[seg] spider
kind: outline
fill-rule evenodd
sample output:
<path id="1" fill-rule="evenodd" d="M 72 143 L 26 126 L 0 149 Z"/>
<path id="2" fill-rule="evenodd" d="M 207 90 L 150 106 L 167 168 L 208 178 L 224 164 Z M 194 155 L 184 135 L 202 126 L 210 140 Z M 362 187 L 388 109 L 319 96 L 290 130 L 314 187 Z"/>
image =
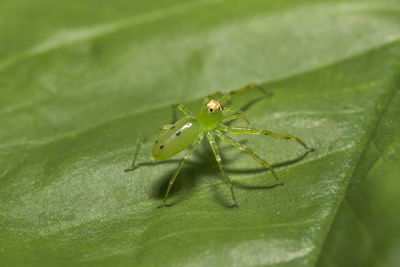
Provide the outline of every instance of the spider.
<path id="1" fill-rule="evenodd" d="M 295 141 L 304 147 L 307 151 L 306 153 L 313 151 L 314 149 L 309 147 L 301 140 L 297 137 L 285 134 L 276 133 L 266 130 L 256 129 L 245 127 L 228 126 L 227 123 L 237 119 L 242 119 L 248 123 L 249 122 L 244 112 L 238 109 L 224 106 L 225 103 L 232 97 L 246 92 L 252 89 L 257 89 L 266 94 L 263 88 L 255 84 L 250 84 L 240 89 L 224 94 L 218 92 L 204 98 L 200 111 L 195 115 L 181 104 L 173 104 L 172 107 L 175 114 L 177 109 L 182 112 L 185 116 L 174 124 L 164 125 L 153 134 L 144 138 L 137 145 L 132 165 L 124 171 L 131 171 L 135 169 L 135 163 L 142 144 L 154 138 L 159 135 L 152 149 L 152 161 L 159 161 L 167 159 L 188 147 L 190 147 L 184 156 L 170 180 L 162 204 L 157 207 L 160 208 L 166 206 L 166 202 L 171 188 L 186 159 L 198 148 L 206 136 L 210 145 L 221 172 L 230 191 L 235 206 L 239 208 L 239 204 L 235 196 L 232 183 L 224 170 L 219 150 L 215 140 L 215 135 L 223 141 L 247 153 L 254 159 L 269 170 L 279 184 L 283 185 L 285 183 L 280 180 L 271 165 L 258 156 L 251 150 L 226 134 L 242 134 L 265 135 L 273 137 Z"/>

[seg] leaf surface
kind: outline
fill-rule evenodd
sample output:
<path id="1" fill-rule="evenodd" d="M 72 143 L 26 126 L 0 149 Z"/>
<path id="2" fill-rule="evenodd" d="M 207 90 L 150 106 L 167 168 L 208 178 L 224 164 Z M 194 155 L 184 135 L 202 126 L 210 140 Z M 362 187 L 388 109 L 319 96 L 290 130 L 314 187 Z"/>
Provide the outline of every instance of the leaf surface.
<path id="1" fill-rule="evenodd" d="M 0 5 L 0 38 L 7 41 L 0 44 L 0 186 L 0 264 L 5 265 L 100 265 L 233 266 L 255 265 L 310 266 L 323 262 L 335 263 L 334 259 L 343 253 L 330 250 L 331 234 L 346 229 L 336 224 L 355 191 L 364 190 L 355 182 L 382 169 L 393 183 L 398 170 L 385 166 L 398 158 L 396 139 L 385 138 L 376 157 L 383 163 L 370 169 L 369 154 L 381 137 L 397 128 L 385 129 L 383 121 L 398 119 L 398 96 L 400 65 L 400 5 L 393 1 L 220 1 L 157 1 L 137 2 L 113 1 L 113 5 L 97 1 L 58 3 L 43 0 L 33 3 L 3 1 Z M 169 208 L 157 209 L 170 179 L 183 153 L 158 164 L 149 161 L 152 142 L 145 144 L 139 157 L 140 167 L 133 172 L 123 173 L 132 158 L 136 142 L 171 120 L 170 104 L 180 102 L 197 112 L 204 96 L 217 91 L 227 92 L 253 82 L 259 83 L 275 95 L 262 99 L 257 91 L 234 98 L 231 105 L 245 108 L 253 127 L 291 134 L 299 137 L 317 150 L 305 156 L 303 148 L 295 143 L 263 136 L 234 136 L 276 168 L 279 177 L 286 182 L 285 186 L 275 186 L 272 175 L 246 154 L 220 142 L 223 161 L 241 206 L 238 210 L 231 208 L 231 197 L 206 142 L 185 164 L 173 188 Z M 376 203 L 375 211 L 388 202 Z M 392 220 L 392 229 L 396 229 L 398 221 Z"/>

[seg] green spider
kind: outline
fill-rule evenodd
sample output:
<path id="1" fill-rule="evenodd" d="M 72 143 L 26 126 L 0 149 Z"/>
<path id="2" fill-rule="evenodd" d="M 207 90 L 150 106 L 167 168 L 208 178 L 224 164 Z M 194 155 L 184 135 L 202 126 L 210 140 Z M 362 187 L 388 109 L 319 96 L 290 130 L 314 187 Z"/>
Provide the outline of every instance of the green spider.
<path id="1" fill-rule="evenodd" d="M 224 124 L 239 118 L 249 122 L 244 112 L 238 109 L 223 106 L 232 97 L 244 93 L 251 89 L 257 89 L 265 94 L 263 88 L 255 84 L 249 84 L 244 88 L 224 94 L 218 92 L 204 98 L 202 106 L 199 112 L 196 116 L 181 104 L 176 104 L 172 105 L 175 113 L 177 109 L 184 113 L 185 117 L 181 119 L 174 124 L 165 125 L 153 134 L 146 137 L 138 143 L 131 167 L 124 171 L 131 171 L 135 169 L 135 163 L 142 144 L 152 139 L 160 134 L 158 140 L 156 140 L 152 150 L 152 160 L 157 161 L 164 160 L 191 146 L 184 156 L 175 172 L 171 178 L 163 201 L 159 208 L 165 206 L 171 188 L 184 162 L 200 145 L 205 137 L 207 138 L 217 162 L 220 170 L 230 190 L 235 207 L 240 207 L 236 199 L 231 181 L 224 171 L 220 153 L 215 140 L 215 136 L 241 150 L 249 154 L 253 158 L 265 167 L 270 170 L 277 182 L 282 185 L 285 184 L 278 177 L 271 165 L 266 162 L 254 153 L 248 148 L 225 134 L 244 134 L 267 135 L 277 138 L 286 139 L 295 141 L 304 147 L 309 152 L 314 150 L 308 147 L 303 141 L 294 136 L 276 133 L 266 130 L 254 129 L 246 127 L 232 127 Z M 232 113 L 228 116 L 224 115 L 227 112 Z M 218 101 L 210 99 L 217 97 Z"/>

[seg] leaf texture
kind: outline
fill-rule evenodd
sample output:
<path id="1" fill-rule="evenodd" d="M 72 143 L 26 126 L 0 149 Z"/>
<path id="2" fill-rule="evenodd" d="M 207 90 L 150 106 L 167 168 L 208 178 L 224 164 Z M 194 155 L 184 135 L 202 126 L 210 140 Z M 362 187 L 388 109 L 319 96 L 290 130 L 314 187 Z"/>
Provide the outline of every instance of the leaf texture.
<path id="1" fill-rule="evenodd" d="M 42 0 L 33 2 L 3 1 L 0 5 L 0 38 L 8 41 L 0 43 L 0 265 L 59 266 L 83 265 L 88 266 L 128 265 L 143 266 L 307 266 L 322 265 L 343 266 L 340 261 L 351 249 L 337 249 L 338 243 L 346 248 L 346 233 L 351 232 L 355 240 L 363 240 L 355 264 L 365 261 L 364 253 L 370 253 L 372 264 L 396 262 L 398 238 L 388 232 L 397 230 L 400 221 L 389 214 L 394 208 L 387 204 L 396 199 L 398 144 L 398 97 L 400 66 L 400 4 L 395 1 L 230 1 L 219 0 L 185 1 L 172 0 L 139 2 L 113 1 L 112 5 L 103 1 L 59 2 Z M 275 95 L 262 99 L 257 91 L 233 98 L 232 106 L 245 108 L 253 127 L 296 135 L 317 150 L 307 156 L 298 144 L 262 136 L 235 136 L 275 167 L 285 186 L 274 186 L 273 176 L 247 155 L 224 143 L 219 143 L 227 173 L 233 180 L 240 209 L 230 208 L 231 198 L 208 145 L 204 143 L 185 164 L 173 188 L 169 208 L 157 209 L 182 153 L 160 163 L 150 163 L 151 142 L 144 145 L 139 157 L 140 167 L 133 172 L 123 173 L 132 158 L 136 142 L 171 120 L 171 104 L 180 102 L 197 112 L 204 96 L 215 91 L 227 92 L 253 82 L 259 83 Z M 374 223 L 381 224 L 380 215 L 387 217 L 391 225 L 382 237 L 375 230 Z M 373 254 L 375 241 L 387 244 Z M 384 178 L 388 183 L 379 183 L 375 177 Z"/>

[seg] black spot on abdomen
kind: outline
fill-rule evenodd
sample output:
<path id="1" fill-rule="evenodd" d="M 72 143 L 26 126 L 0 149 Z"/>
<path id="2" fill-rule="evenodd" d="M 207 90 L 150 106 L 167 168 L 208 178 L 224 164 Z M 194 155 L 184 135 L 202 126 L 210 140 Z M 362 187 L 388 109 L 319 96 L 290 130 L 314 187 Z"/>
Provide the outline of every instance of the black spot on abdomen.
<path id="1" fill-rule="evenodd" d="M 178 136 L 181 134 L 181 131 L 178 131 L 178 133 L 177 131 L 175 135 Z"/>
<path id="2" fill-rule="evenodd" d="M 163 149 L 164 147 L 164 145 L 162 145 L 158 148 Z"/>

